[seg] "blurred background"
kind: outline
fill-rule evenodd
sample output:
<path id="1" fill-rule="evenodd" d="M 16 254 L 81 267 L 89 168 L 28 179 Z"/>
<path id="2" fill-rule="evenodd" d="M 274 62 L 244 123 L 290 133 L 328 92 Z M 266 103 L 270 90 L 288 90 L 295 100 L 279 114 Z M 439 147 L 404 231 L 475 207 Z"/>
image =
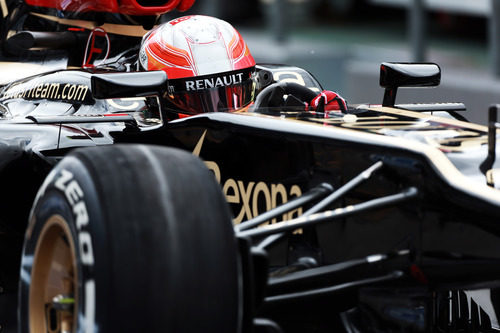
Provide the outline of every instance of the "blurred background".
<path id="1" fill-rule="evenodd" d="M 486 124 L 488 105 L 500 102 L 500 0 L 198 0 L 186 14 L 204 14 L 219 17 L 233 24 L 242 33 L 257 63 L 277 63 L 294 65 L 307 69 L 320 81 L 325 89 L 337 91 L 347 99 L 350 104 L 381 104 L 384 90 L 378 84 L 380 63 L 384 61 L 406 62 L 411 61 L 439 63 L 442 71 L 441 85 L 437 88 L 399 89 L 397 103 L 426 102 L 464 102 L 468 109 L 463 115 L 472 121 Z M 167 20 L 180 14 L 172 13 Z"/>

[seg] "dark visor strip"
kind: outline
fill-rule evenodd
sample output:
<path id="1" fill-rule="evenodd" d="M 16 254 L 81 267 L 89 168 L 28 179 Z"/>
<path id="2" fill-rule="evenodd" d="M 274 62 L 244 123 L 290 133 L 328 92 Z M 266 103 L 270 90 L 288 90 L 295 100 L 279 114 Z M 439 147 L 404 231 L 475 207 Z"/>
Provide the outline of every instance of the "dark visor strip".
<path id="1" fill-rule="evenodd" d="M 168 80 L 168 93 L 191 92 L 202 91 L 208 89 L 226 87 L 241 84 L 252 78 L 252 75 L 255 69 L 253 67 L 242 70 L 226 72 L 208 75 L 177 79 Z"/>

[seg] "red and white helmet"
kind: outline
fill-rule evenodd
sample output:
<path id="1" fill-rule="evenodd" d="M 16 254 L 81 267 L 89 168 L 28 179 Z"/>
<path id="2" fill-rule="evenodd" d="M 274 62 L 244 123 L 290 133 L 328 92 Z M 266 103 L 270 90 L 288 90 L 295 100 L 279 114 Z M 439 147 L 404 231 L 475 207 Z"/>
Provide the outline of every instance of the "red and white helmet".
<path id="1" fill-rule="evenodd" d="M 255 62 L 245 42 L 241 36 L 229 23 L 212 17 L 195 15 L 178 18 L 158 26 L 144 36 L 139 55 L 140 67 L 145 70 L 162 70 L 166 72 L 168 77 L 168 93 L 167 100 L 174 104 L 179 113 L 190 114 L 218 111 L 232 111 L 246 106 L 253 101 L 254 93 L 254 82 Z"/>

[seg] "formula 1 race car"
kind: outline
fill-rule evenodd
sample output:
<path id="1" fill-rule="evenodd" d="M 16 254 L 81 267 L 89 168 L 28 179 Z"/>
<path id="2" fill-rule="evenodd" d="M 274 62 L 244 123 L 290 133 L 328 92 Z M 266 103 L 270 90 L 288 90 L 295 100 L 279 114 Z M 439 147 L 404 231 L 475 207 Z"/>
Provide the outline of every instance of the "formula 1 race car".
<path id="1" fill-rule="evenodd" d="M 308 101 L 323 87 L 305 70 L 291 66 L 258 64 L 257 97 L 251 109 L 239 112 L 213 112 L 174 120 L 162 99 L 169 83 L 164 71 L 139 72 L 113 60 L 98 68 L 90 65 L 110 43 L 127 46 L 107 51 L 111 59 L 126 58 L 143 30 L 153 23 L 151 16 L 173 9 L 180 1 L 150 5 L 134 0 L 121 1 L 57 2 L 30 0 L 25 3 L 3 1 L 2 85 L 0 89 L 0 249 L 0 325 L 5 332 L 325 332 L 489 332 L 499 330 L 500 290 L 500 183 L 496 161 L 497 106 L 491 106 L 489 127 L 468 123 L 460 112 L 466 108 L 461 103 L 396 105 L 397 88 L 439 85 L 441 69 L 435 64 L 383 63 L 379 82 L 386 89 L 382 105 L 352 105 L 345 112 L 329 111 L 320 105 L 314 112 L 305 111 L 297 101 Z M 87 4 L 90 9 L 77 18 L 67 3 Z M 138 11 L 145 16 L 130 17 Z"/>

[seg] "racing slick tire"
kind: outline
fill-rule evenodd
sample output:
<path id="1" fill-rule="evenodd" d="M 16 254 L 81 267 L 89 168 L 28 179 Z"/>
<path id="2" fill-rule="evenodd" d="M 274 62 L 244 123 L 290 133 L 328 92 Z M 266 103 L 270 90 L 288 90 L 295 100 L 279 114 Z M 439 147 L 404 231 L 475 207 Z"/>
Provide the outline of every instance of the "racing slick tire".
<path id="1" fill-rule="evenodd" d="M 51 172 L 40 189 L 35 200 L 25 238 L 21 266 L 19 325 L 22 332 L 239 332 L 241 312 L 240 263 L 229 210 L 214 176 L 199 159 L 185 152 L 175 149 L 141 145 L 116 145 L 76 150 L 63 159 Z"/>

